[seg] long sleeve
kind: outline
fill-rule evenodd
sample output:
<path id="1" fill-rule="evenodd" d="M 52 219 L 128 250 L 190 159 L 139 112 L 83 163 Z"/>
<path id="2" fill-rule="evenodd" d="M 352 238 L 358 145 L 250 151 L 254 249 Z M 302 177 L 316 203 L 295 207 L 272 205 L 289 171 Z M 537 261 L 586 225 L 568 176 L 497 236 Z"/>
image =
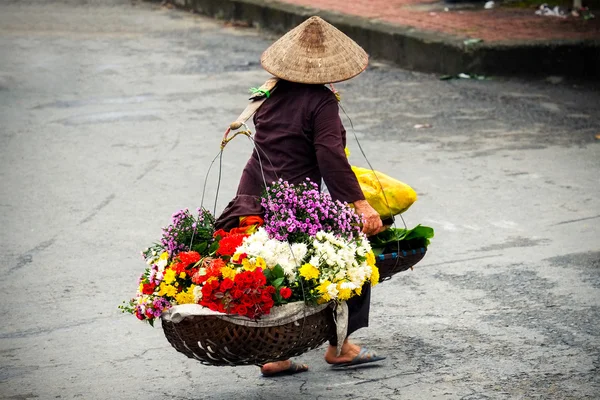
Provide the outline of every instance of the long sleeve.
<path id="1" fill-rule="evenodd" d="M 345 131 L 340 120 L 338 104 L 334 97 L 330 96 L 319 105 L 313 115 L 314 148 L 315 148 L 318 166 L 324 181 L 333 199 L 349 202 L 365 199 L 356 177 L 350 166 L 345 153 Z"/>

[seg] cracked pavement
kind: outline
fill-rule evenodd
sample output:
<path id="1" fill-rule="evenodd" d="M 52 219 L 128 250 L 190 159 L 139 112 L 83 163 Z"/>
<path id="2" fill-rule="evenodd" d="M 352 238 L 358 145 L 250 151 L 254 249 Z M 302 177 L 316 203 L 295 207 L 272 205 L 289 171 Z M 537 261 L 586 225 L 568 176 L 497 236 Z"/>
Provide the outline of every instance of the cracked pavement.
<path id="1" fill-rule="evenodd" d="M 375 168 L 407 182 L 417 190 L 420 199 L 404 215 L 407 225 L 426 224 L 437 230 L 428 254 L 416 267 L 373 289 L 371 326 L 356 333 L 354 340 L 389 357 L 378 366 L 335 372 L 324 363 L 322 347 L 298 358 L 312 367 L 304 374 L 274 379 L 260 378 L 257 367 L 206 367 L 172 350 L 159 328 L 151 328 L 116 310 L 119 303 L 134 294 L 136 280 L 144 266 L 138 252 L 160 236 L 160 228 L 178 208 L 199 206 L 207 167 L 217 152 L 223 130 L 245 107 L 248 87 L 260 85 L 268 76 L 258 65 L 259 54 L 276 38 L 257 29 L 237 27 L 152 3 L 111 0 L 21 1 L 0 2 L 0 175 L 0 236 L 5 254 L 0 285 L 0 399 L 452 399 L 595 399 L 600 397 L 600 139 L 600 97 L 597 84 L 546 79 L 528 80 L 440 81 L 438 76 L 406 71 L 373 60 L 368 70 L 356 79 L 337 85 L 355 130 L 345 118 L 352 163 L 365 166 L 352 132 L 358 137 Z M 237 138 L 226 148 L 218 210 L 233 196 L 250 144 Z M 208 178 L 207 204 L 212 207 L 218 179 L 215 170 Z M 416 124 L 431 124 L 432 128 L 416 129 Z"/>

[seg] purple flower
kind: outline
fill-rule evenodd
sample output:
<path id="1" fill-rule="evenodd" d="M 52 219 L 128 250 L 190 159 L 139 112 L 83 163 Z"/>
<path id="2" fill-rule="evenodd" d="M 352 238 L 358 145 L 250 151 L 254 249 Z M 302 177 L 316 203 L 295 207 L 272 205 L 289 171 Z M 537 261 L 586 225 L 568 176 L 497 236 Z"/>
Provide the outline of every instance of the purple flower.
<path id="1" fill-rule="evenodd" d="M 308 179 L 306 181 L 296 185 L 292 185 L 282 180 L 275 182 L 266 190 L 266 195 L 262 198 L 261 203 L 265 210 L 265 228 L 270 236 L 279 240 L 299 239 L 303 236 L 313 236 L 322 229 L 347 238 L 353 238 L 360 230 L 360 225 L 361 220 L 347 204 L 337 201 L 333 201 L 330 195 L 321 193 L 318 186 Z"/>

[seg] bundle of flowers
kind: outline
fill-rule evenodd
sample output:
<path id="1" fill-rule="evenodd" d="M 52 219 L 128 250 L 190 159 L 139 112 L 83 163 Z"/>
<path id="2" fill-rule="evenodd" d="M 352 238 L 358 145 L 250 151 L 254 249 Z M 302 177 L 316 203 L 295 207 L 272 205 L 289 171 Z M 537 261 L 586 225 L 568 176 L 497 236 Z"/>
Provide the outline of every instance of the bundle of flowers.
<path id="1" fill-rule="evenodd" d="M 189 210 L 183 210 L 173 215 L 172 224 L 163 229 L 163 237 L 160 242 L 142 252 L 148 266 L 141 276 L 136 297 L 122 305 L 121 309 L 151 323 L 173 305 L 195 303 L 221 313 L 241 315 L 253 319 L 270 313 L 272 307 L 296 301 L 303 301 L 309 304 L 320 304 L 332 301 L 342 302 L 360 294 L 365 283 L 377 284 L 379 277 L 374 255 L 368 240 L 360 230 L 360 219 L 348 204 L 332 200 L 330 196 L 319 191 L 317 185 L 309 181 L 295 185 L 279 180 L 268 187 L 262 199 L 262 204 L 265 210 L 264 218 L 253 216 L 241 218 L 239 226 L 227 232 L 214 229 L 214 218 L 207 210 L 199 209 L 197 216 L 192 216 Z"/>

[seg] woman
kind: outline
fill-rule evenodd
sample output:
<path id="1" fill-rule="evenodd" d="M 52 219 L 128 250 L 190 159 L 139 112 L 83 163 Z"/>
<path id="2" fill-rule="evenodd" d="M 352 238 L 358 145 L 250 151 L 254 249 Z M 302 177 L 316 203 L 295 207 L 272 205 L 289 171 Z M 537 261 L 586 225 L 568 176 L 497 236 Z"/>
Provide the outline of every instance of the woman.
<path id="1" fill-rule="evenodd" d="M 261 58 L 261 64 L 269 72 L 280 79 L 275 90 L 258 110 L 254 116 L 256 148 L 244 169 L 236 197 L 227 207 L 217 222 L 217 228 L 231 229 L 237 225 L 240 216 L 263 214 L 259 198 L 264 188 L 264 182 L 268 184 L 280 178 L 295 184 L 303 181 L 307 178 L 318 183 L 323 179 L 333 199 L 352 203 L 357 213 L 363 216 L 363 232 L 369 236 L 382 230 L 382 223 L 379 215 L 366 201 L 356 178 L 347 160 L 344 150 L 346 142 L 345 132 L 340 119 L 336 95 L 323 84 L 348 80 L 365 70 L 369 58 L 361 47 L 334 27 L 318 17 L 312 17 L 282 37 L 265 51 Z M 342 345 L 341 354 L 337 355 L 336 349 L 337 343 L 333 338 L 325 354 L 325 361 L 335 366 L 355 365 L 384 359 L 371 352 L 347 341 Z M 370 285 L 365 285 L 361 296 L 348 300 L 349 314 L 348 335 L 360 328 L 368 326 L 368 319 L 370 296 Z M 264 376 L 304 372 L 309 367 L 286 360 L 266 364 L 260 368 Z"/>

